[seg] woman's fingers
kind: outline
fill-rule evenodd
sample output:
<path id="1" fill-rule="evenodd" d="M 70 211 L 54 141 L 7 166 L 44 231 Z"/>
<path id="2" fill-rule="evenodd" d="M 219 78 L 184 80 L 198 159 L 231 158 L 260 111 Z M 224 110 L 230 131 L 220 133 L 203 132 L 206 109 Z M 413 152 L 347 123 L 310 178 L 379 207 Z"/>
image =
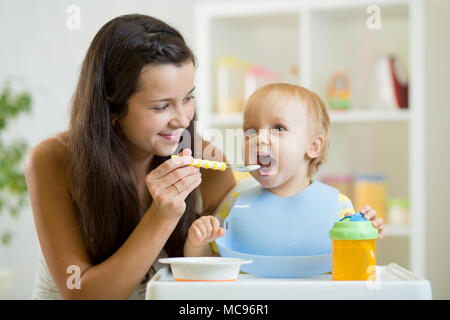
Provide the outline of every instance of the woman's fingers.
<path id="1" fill-rule="evenodd" d="M 152 197 L 156 197 L 162 192 L 169 192 L 173 193 L 174 189 L 174 184 L 176 184 L 175 188 L 177 189 L 178 193 L 182 191 L 183 184 L 178 181 L 182 180 L 188 176 L 197 174 L 201 171 L 199 169 L 191 166 L 187 166 L 178 167 L 159 179 L 155 179 L 155 176 L 159 174 L 154 172 L 157 170 L 160 170 L 161 166 L 167 166 L 166 162 L 154 170 L 146 177 L 146 181 L 147 187 Z M 170 159 L 173 160 L 179 160 L 177 159 Z"/>
<path id="2" fill-rule="evenodd" d="M 179 155 L 180 157 L 184 156 L 188 156 L 186 157 L 192 156 L 192 152 L 191 149 L 182 149 L 184 150 L 180 152 Z"/>
<path id="3" fill-rule="evenodd" d="M 201 174 L 200 172 L 196 172 L 196 173 L 191 174 L 184 177 L 180 180 L 175 183 L 180 191 L 181 192 L 187 189 L 188 189 L 194 184 L 195 185 L 196 183 L 201 181 Z"/>
<path id="4" fill-rule="evenodd" d="M 194 189 L 200 185 L 202 180 L 201 178 L 201 174 L 199 173 L 187 177 L 183 179 L 187 181 L 184 181 L 184 185 L 181 189 L 181 192 L 176 195 L 177 198 L 184 200 Z M 177 186 L 179 183 L 181 182 L 177 182 Z"/>
<path id="5" fill-rule="evenodd" d="M 155 180 L 160 179 L 167 175 L 178 168 L 187 166 L 193 162 L 193 158 L 190 156 L 184 156 L 182 157 L 172 158 L 167 160 L 155 169 L 151 171 L 149 175 L 151 180 Z"/>
<path id="6" fill-rule="evenodd" d="M 180 191 L 180 192 L 185 188 L 187 183 L 185 179 L 188 177 L 200 175 L 200 170 L 197 168 L 189 166 L 179 168 L 173 171 L 158 181 L 159 186 L 161 190 L 169 189 L 172 185 L 176 184 Z"/>
<path id="7" fill-rule="evenodd" d="M 169 200 L 176 201 L 184 201 L 187 196 L 201 183 L 201 173 L 195 173 L 185 177 L 171 185 L 167 186 L 167 188 L 161 191 L 160 194 L 165 194 Z"/>

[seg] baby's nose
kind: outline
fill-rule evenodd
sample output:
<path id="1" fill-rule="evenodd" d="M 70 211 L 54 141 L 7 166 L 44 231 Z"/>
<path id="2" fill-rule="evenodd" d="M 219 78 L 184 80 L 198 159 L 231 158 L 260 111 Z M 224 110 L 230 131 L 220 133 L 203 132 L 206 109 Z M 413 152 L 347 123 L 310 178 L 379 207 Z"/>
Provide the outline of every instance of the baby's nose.
<path id="1" fill-rule="evenodd" d="M 270 135 L 268 130 L 266 129 L 260 129 L 258 133 L 258 144 L 270 144 Z"/>

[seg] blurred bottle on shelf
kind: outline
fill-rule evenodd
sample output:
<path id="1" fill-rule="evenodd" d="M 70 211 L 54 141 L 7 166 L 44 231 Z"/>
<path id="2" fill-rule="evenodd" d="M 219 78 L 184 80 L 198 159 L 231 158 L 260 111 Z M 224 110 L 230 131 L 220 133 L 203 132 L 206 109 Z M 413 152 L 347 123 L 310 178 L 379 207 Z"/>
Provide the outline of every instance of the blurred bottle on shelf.
<path id="1" fill-rule="evenodd" d="M 389 198 L 387 204 L 388 211 L 387 212 L 387 222 L 391 225 L 405 225 L 409 224 L 409 200 L 405 198 Z"/>
<path id="2" fill-rule="evenodd" d="M 252 65 L 234 56 L 229 55 L 219 58 L 216 62 L 216 112 L 220 114 L 238 113 L 242 112 L 245 100 L 245 78 L 244 80 L 245 71 Z"/>
<path id="3" fill-rule="evenodd" d="M 278 74 L 260 66 L 254 65 L 249 68 L 244 72 L 245 100 L 249 98 L 254 91 L 263 86 L 272 83 L 281 82 L 282 80 L 281 76 Z"/>
<path id="4" fill-rule="evenodd" d="M 330 175 L 326 175 L 321 179 L 323 183 L 324 183 L 333 187 L 337 189 L 340 193 L 346 195 L 351 201 L 354 197 L 353 190 L 353 179 L 352 175 L 346 174 L 328 174 Z"/>
<path id="5" fill-rule="evenodd" d="M 355 176 L 354 183 L 354 203 L 355 210 L 360 210 L 363 206 L 368 205 L 377 211 L 377 217 L 381 217 L 386 222 L 386 179 L 384 175 L 380 174 L 359 174 Z"/>

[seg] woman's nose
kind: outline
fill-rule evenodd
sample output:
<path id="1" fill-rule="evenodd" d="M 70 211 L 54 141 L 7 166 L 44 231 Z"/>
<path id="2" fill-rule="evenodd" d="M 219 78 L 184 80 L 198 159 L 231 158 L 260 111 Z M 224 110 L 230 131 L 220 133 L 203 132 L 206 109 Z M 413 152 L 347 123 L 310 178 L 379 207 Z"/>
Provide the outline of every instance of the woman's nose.
<path id="1" fill-rule="evenodd" d="M 174 112 L 171 120 L 170 123 L 173 127 L 181 127 L 186 128 L 188 127 L 191 120 L 190 116 L 183 110 L 182 106 L 177 106 Z"/>

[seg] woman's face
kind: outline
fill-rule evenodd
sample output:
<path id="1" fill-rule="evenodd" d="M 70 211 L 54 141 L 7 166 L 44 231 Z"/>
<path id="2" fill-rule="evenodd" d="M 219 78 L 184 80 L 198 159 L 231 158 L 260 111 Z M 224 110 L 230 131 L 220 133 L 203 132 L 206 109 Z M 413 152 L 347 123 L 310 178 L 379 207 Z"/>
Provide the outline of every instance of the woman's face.
<path id="1" fill-rule="evenodd" d="M 182 133 L 189 125 L 194 116 L 194 102 L 193 98 L 195 68 L 192 62 L 187 62 L 180 66 L 171 64 L 149 65 L 143 68 L 139 78 L 137 91 L 128 99 L 127 114 L 117 120 L 127 140 L 128 151 L 136 158 L 146 157 L 150 155 L 165 156 L 172 154 L 177 147 Z"/>

